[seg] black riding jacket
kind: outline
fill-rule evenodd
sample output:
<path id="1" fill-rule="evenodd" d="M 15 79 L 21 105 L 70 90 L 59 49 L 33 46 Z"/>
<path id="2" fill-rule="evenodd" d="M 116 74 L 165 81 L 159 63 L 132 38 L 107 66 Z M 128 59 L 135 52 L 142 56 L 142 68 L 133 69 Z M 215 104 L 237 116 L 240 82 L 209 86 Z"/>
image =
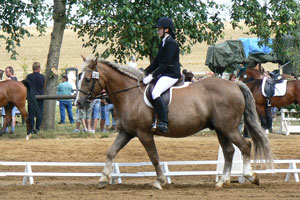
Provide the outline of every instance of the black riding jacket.
<path id="1" fill-rule="evenodd" d="M 170 36 L 168 36 L 165 41 L 165 43 L 163 47 L 162 45 L 162 41 L 159 47 L 159 51 L 153 62 L 145 69 L 145 74 L 147 75 L 151 73 L 152 73 L 154 78 L 158 78 L 161 76 L 167 76 L 173 78 L 180 78 L 181 76 L 180 72 L 179 53 L 179 47 L 175 39 Z"/>

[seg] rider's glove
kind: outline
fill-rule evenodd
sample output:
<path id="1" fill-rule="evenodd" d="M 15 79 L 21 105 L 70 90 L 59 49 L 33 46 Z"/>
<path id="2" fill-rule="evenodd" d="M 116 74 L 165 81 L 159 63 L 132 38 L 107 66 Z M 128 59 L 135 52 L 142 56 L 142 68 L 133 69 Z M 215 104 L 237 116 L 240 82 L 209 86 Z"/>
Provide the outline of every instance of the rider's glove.
<path id="1" fill-rule="evenodd" d="M 144 78 L 143 79 L 143 83 L 146 85 L 151 82 L 153 78 L 152 74 L 150 74 Z"/>

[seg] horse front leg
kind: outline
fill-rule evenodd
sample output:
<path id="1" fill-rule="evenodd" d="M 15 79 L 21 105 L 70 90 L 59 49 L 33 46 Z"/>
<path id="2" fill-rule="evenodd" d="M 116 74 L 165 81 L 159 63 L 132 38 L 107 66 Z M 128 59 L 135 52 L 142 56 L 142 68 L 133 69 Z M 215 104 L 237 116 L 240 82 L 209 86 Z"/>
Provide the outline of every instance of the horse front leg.
<path id="1" fill-rule="evenodd" d="M 152 134 L 150 133 L 140 133 L 138 136 L 139 139 L 143 145 L 154 167 L 157 175 L 157 181 L 154 182 L 153 185 L 156 189 L 162 189 L 162 185 L 163 187 L 167 182 L 167 180 L 163 172 L 159 162 L 159 157 L 154 140 L 154 138 Z"/>
<path id="2" fill-rule="evenodd" d="M 102 172 L 102 175 L 99 181 L 98 188 L 102 188 L 106 186 L 110 183 L 111 178 L 111 174 L 113 170 L 112 165 L 112 163 L 117 153 L 134 137 L 123 131 L 119 131 L 119 132 L 114 142 L 108 151 L 107 154 L 106 162 L 104 168 Z"/>
<path id="3" fill-rule="evenodd" d="M 5 132 L 6 129 L 11 122 L 12 120 L 12 107 L 8 105 L 6 106 L 5 107 L 5 114 L 3 126 L 0 132 L 0 136 L 2 136 Z"/>

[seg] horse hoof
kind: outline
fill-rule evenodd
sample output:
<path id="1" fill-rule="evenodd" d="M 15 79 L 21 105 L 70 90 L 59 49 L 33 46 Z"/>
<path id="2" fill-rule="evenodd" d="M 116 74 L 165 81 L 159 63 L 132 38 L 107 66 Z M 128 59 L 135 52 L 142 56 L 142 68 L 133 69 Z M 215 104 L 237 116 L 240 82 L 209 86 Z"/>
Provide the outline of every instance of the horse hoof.
<path id="1" fill-rule="evenodd" d="M 102 189 L 106 187 L 106 186 L 110 184 L 107 182 L 99 182 L 97 186 L 98 189 Z"/>
<path id="2" fill-rule="evenodd" d="M 31 136 L 31 134 L 26 136 L 26 140 L 29 140 Z"/>
<path id="3" fill-rule="evenodd" d="M 230 181 L 224 181 L 226 182 L 220 181 L 216 184 L 217 189 L 218 188 L 221 188 L 230 187 Z"/>
<path id="4" fill-rule="evenodd" d="M 256 185 L 259 186 L 259 184 L 260 186 L 259 179 L 256 173 L 254 173 L 253 176 L 253 181 L 251 183 Z"/>
<path id="5" fill-rule="evenodd" d="M 159 181 L 155 181 L 152 185 L 155 189 L 162 190 L 163 189 Z"/>
<path id="6" fill-rule="evenodd" d="M 246 176 L 245 178 L 251 182 L 251 183 L 256 185 L 259 186 L 260 185 L 259 180 L 259 179 L 256 173 L 252 173 L 254 174 L 251 176 Z"/>

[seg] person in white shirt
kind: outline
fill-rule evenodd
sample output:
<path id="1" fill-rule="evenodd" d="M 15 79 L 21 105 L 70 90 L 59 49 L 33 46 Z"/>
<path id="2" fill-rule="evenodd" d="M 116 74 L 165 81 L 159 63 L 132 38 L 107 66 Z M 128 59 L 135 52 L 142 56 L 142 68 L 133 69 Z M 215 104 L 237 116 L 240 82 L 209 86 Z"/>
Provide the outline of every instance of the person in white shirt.
<path id="1" fill-rule="evenodd" d="M 132 67 L 133 68 L 138 69 L 135 57 L 133 56 L 131 56 L 130 61 L 128 64 L 128 66 Z"/>

